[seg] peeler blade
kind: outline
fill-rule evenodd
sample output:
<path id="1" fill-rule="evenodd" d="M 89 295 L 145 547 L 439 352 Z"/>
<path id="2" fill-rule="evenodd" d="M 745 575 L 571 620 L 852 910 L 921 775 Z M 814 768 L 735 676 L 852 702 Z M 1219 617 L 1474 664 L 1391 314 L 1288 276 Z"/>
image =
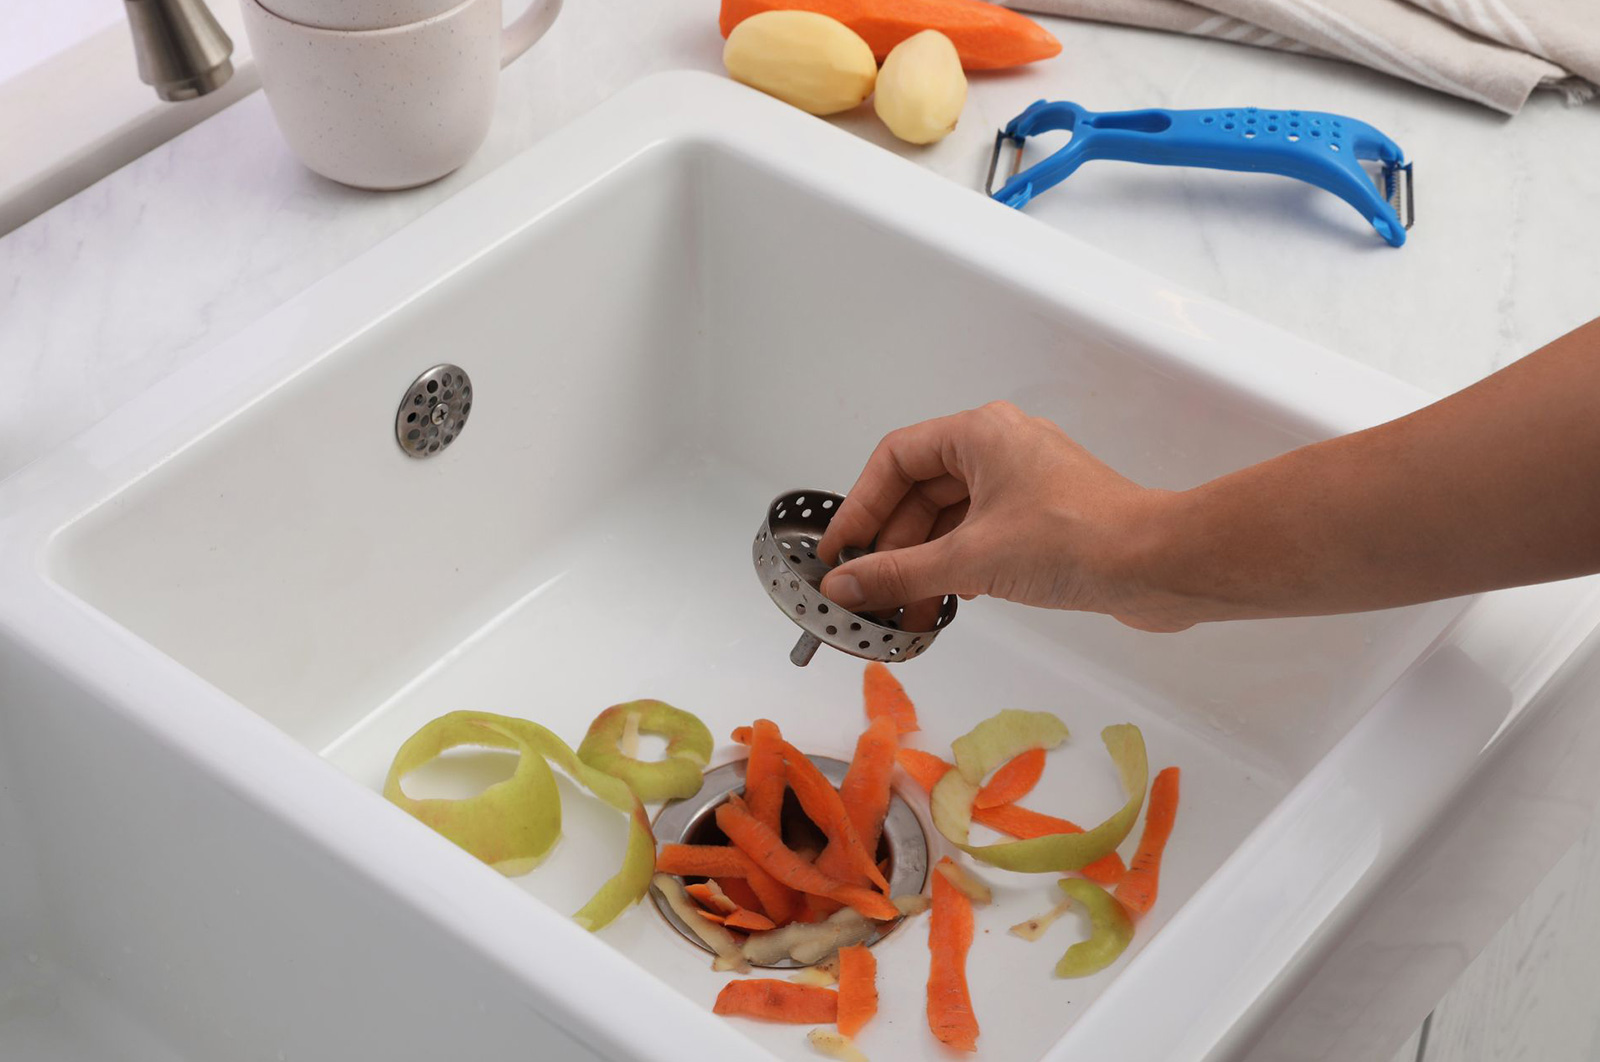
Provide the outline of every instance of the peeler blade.
<path id="1" fill-rule="evenodd" d="M 1021 171 L 1022 165 L 1024 139 L 1009 136 L 1003 128 L 997 130 L 985 185 L 985 194 L 992 198 L 1007 182 Z M 1009 143 L 1013 151 L 1012 157 L 1008 166 L 1001 168 L 1001 156 Z"/>
<path id="2" fill-rule="evenodd" d="M 1393 163 L 1386 164 L 1383 169 L 1381 190 L 1386 200 L 1395 211 L 1403 227 L 1407 230 L 1411 229 L 1414 221 L 1414 195 L 1413 184 L 1414 180 L 1413 163 L 1408 162 L 1403 164 Z"/>

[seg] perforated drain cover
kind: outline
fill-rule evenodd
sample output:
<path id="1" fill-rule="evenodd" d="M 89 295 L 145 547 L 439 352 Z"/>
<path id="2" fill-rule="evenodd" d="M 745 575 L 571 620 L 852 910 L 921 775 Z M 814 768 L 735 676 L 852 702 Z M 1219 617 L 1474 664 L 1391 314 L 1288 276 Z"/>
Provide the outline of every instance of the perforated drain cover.
<path id="1" fill-rule="evenodd" d="M 404 453 L 413 458 L 425 458 L 443 451 L 460 436 L 473 405 L 472 383 L 466 372 L 455 364 L 439 364 L 425 371 L 407 389 L 397 410 L 395 425 L 396 440 Z"/>
<path id="2" fill-rule="evenodd" d="M 789 656 L 799 667 L 807 664 L 821 643 L 858 657 L 892 664 L 920 656 L 953 619 L 957 610 L 957 597 L 945 596 L 931 631 L 909 631 L 901 629 L 902 610 L 876 617 L 855 614 L 830 601 L 819 588 L 830 567 L 816 556 L 817 545 L 844 497 L 815 489 L 790 491 L 773 500 L 752 544 L 755 570 L 770 598 L 804 632 Z"/>

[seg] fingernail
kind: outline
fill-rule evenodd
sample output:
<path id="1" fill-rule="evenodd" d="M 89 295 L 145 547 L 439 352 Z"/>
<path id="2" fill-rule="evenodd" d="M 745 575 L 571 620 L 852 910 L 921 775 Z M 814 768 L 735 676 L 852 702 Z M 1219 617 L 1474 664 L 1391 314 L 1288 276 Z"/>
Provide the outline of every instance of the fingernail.
<path id="1" fill-rule="evenodd" d="M 833 601 L 841 607 L 852 611 L 857 609 L 865 602 L 865 596 L 858 580 L 852 574 L 842 573 L 833 576 L 828 583 L 827 592 Z"/>

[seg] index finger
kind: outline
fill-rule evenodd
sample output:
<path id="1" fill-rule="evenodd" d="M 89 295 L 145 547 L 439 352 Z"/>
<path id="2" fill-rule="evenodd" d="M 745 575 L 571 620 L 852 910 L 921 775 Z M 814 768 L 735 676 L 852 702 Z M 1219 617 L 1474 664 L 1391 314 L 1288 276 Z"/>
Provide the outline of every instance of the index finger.
<path id="1" fill-rule="evenodd" d="M 880 441 L 819 542 L 817 553 L 828 564 L 836 563 L 838 551 L 845 546 L 864 547 L 872 543 L 896 507 L 916 484 L 950 475 L 963 480 L 955 459 L 954 434 L 958 414 L 924 421 L 889 433 Z"/>

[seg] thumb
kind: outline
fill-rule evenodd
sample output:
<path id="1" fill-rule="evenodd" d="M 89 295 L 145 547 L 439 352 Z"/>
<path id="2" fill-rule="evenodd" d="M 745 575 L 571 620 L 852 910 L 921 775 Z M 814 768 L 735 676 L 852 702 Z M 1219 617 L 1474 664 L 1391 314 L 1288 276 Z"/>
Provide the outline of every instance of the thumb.
<path id="1" fill-rule="evenodd" d="M 952 590 L 956 581 L 949 541 L 956 536 L 944 536 L 933 541 L 905 548 L 870 554 L 840 566 L 825 577 L 821 585 L 822 592 L 839 606 L 854 611 L 888 609 L 939 596 Z"/>

